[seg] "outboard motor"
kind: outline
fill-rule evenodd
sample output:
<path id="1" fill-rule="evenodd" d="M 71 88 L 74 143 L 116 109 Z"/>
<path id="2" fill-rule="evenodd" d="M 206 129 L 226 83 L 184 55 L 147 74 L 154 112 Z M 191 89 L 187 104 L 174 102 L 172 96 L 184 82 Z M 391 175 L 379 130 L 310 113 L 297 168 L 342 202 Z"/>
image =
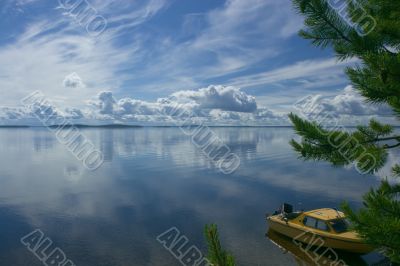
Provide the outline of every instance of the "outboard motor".
<path id="1" fill-rule="evenodd" d="M 281 211 L 281 213 L 285 215 L 285 214 L 289 214 L 293 213 L 293 206 L 287 203 L 283 203 Z"/>
<path id="2" fill-rule="evenodd" d="M 293 206 L 287 203 L 283 203 L 280 209 L 279 209 L 272 214 L 274 215 L 283 214 L 281 215 L 286 216 L 288 214 L 293 213 Z"/>

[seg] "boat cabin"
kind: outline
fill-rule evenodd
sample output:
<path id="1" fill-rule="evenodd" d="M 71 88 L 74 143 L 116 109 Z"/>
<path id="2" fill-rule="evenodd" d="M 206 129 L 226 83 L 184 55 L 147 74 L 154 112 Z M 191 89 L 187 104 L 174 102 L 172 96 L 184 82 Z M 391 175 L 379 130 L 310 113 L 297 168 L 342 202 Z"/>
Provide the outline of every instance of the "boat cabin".
<path id="1" fill-rule="evenodd" d="M 349 226 L 347 222 L 343 213 L 338 211 L 334 209 L 324 208 L 326 209 L 319 209 L 311 211 L 299 213 L 296 218 L 292 219 L 288 218 L 293 222 L 304 226 L 311 229 L 323 231 L 340 234 L 349 231 Z"/>

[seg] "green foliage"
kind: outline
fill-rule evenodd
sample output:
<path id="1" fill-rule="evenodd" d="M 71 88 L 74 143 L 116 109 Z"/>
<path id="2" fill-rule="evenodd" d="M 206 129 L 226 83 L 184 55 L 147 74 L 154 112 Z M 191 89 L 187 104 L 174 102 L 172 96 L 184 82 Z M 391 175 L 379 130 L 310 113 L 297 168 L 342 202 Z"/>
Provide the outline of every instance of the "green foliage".
<path id="1" fill-rule="evenodd" d="M 314 45 L 324 48 L 329 46 L 333 48 L 339 60 L 355 57 L 359 59 L 361 63 L 356 66 L 347 69 L 347 73 L 354 87 L 371 102 L 376 103 L 386 103 L 393 107 L 394 111 L 400 113 L 400 56 L 398 52 L 392 52 L 400 49 L 400 1 L 386 0 L 357 0 L 358 4 L 348 6 L 348 12 L 354 20 L 355 26 L 352 26 L 339 15 L 338 11 L 330 7 L 327 0 L 293 0 L 294 6 L 305 18 L 306 29 L 300 31 L 300 35 L 305 38 L 311 40 Z M 361 16 L 351 15 L 360 12 L 360 5 L 366 13 L 364 14 L 371 16 L 376 23 L 374 30 L 365 36 L 360 36 L 356 29 L 361 23 L 357 23 L 357 19 Z"/>
<path id="2" fill-rule="evenodd" d="M 335 129 L 331 130 L 324 129 L 322 125 L 302 119 L 295 114 L 291 113 L 289 117 L 293 124 L 297 134 L 301 136 L 302 140 L 300 143 L 294 140 L 290 142 L 293 147 L 305 160 L 310 160 L 327 161 L 331 163 L 335 166 L 345 166 L 353 163 L 361 173 L 373 173 L 380 169 L 386 161 L 387 157 L 387 149 L 390 147 L 385 144 L 381 145 L 375 143 L 379 138 L 390 133 L 392 129 L 390 126 L 381 124 L 376 121 L 372 120 L 369 126 L 360 126 L 356 131 L 350 132 Z"/>
<path id="3" fill-rule="evenodd" d="M 352 24 L 345 20 L 329 3 L 339 1 L 323 0 L 293 0 L 294 5 L 298 12 L 305 17 L 305 29 L 299 32 L 301 36 L 312 41 L 314 45 L 323 48 L 332 47 L 339 61 L 355 57 L 359 62 L 356 66 L 347 68 L 346 72 L 353 86 L 365 97 L 367 102 L 375 104 L 387 104 L 392 107 L 394 116 L 400 117 L 400 0 L 346 0 L 345 11 L 340 13 L 350 15 Z M 336 166 L 355 164 L 362 173 L 373 173 L 382 168 L 387 160 L 388 150 L 400 147 L 400 136 L 393 135 L 393 126 L 382 124 L 372 119 L 368 126 L 358 126 L 356 130 L 348 131 L 340 128 L 334 129 L 327 129 L 317 123 L 304 120 L 294 114 L 290 114 L 290 118 L 298 135 L 302 137 L 300 142 L 292 140 L 291 145 L 305 160 L 320 160 L 327 161 Z M 378 248 L 394 262 L 400 262 L 400 207 L 399 198 L 400 186 L 383 182 L 380 188 L 372 190 L 364 196 L 364 208 L 356 212 L 352 211 L 348 205 L 344 206 L 345 211 L 354 225 L 355 230 L 371 244 Z M 363 17 L 373 19 L 374 29 L 366 34 L 359 34 L 363 27 L 359 19 Z M 395 165 L 392 169 L 393 176 L 400 176 L 400 165 Z"/>
<path id="4" fill-rule="evenodd" d="M 400 203 L 398 199 L 400 195 L 400 185 L 394 185 L 392 186 L 385 180 L 378 189 L 372 189 L 369 193 L 364 196 L 364 208 L 357 212 L 352 210 L 347 203 L 342 206 L 347 216 L 353 223 L 354 228 L 367 242 L 374 246 L 387 256 L 391 258 L 393 262 L 400 263 Z"/>
<path id="5" fill-rule="evenodd" d="M 392 172 L 393 176 L 399 177 L 400 175 L 400 165 L 398 164 L 397 164 L 392 168 Z"/>
<path id="6" fill-rule="evenodd" d="M 222 249 L 219 238 L 218 232 L 217 225 L 213 224 L 209 225 L 205 225 L 205 236 L 207 241 L 208 247 L 208 260 L 215 266 L 233 266 L 235 265 L 234 258 L 228 253 Z"/>
<path id="7" fill-rule="evenodd" d="M 358 131 L 364 135 L 367 140 L 372 141 L 376 140 L 380 137 L 384 137 L 390 135 L 393 131 L 393 127 L 390 125 L 384 125 L 373 119 L 372 119 L 368 127 L 366 126 L 359 126 L 357 127 Z"/>
<path id="8" fill-rule="evenodd" d="M 384 125 L 373 119 L 370 121 L 370 125 L 369 125 L 371 129 L 375 134 L 375 138 L 377 138 L 381 136 L 385 136 L 390 135 L 393 131 L 393 127 L 390 125 Z"/>

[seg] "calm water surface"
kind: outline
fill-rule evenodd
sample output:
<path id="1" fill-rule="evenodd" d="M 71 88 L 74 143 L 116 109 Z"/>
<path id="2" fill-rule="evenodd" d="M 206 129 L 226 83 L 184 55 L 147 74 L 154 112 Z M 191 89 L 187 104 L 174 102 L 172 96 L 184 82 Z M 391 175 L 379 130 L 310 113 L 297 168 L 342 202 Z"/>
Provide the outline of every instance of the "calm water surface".
<path id="1" fill-rule="evenodd" d="M 0 265 L 14 266 L 25 265 L 43 265 L 20 242 L 21 237 L 38 228 L 54 241 L 77 266 L 136 265 L 182 265 L 156 241 L 156 236 L 172 227 L 176 227 L 195 245 L 204 251 L 203 228 L 206 223 L 218 223 L 223 244 L 236 256 L 239 265 L 298 265 L 302 259 L 293 257 L 296 250 L 286 253 L 266 237 L 265 213 L 274 211 L 283 201 L 290 202 L 298 208 L 338 207 L 345 198 L 354 206 L 360 206 L 360 198 L 370 187 L 379 185 L 378 177 L 371 176 L 361 176 L 353 169 L 333 168 L 325 163 L 304 162 L 299 160 L 287 143 L 294 135 L 290 128 L 215 128 L 211 129 L 241 158 L 240 168 L 231 175 L 223 175 L 178 128 L 85 129 L 81 130 L 104 153 L 105 163 L 94 172 L 88 171 L 46 128 L 30 129 L 0 129 Z M 373 254 L 362 258 L 354 257 L 348 264 L 362 265 L 369 261 Z M 285 247 L 285 239 L 271 237 L 275 243 Z"/>

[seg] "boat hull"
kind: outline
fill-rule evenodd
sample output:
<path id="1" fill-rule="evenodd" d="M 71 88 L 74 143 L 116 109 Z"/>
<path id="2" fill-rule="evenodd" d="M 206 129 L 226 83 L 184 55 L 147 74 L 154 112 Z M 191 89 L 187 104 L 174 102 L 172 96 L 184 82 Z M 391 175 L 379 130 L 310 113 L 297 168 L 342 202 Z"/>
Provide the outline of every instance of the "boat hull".
<path id="1" fill-rule="evenodd" d="M 338 238 L 331 235 L 313 231 L 310 231 L 305 228 L 289 222 L 284 221 L 279 218 L 273 216 L 268 218 L 269 227 L 273 230 L 286 236 L 292 238 L 294 243 L 298 243 L 301 242 L 310 246 L 316 246 L 335 249 L 341 250 L 349 252 L 358 253 L 363 254 L 371 252 L 373 248 L 360 240 L 348 239 Z"/>

